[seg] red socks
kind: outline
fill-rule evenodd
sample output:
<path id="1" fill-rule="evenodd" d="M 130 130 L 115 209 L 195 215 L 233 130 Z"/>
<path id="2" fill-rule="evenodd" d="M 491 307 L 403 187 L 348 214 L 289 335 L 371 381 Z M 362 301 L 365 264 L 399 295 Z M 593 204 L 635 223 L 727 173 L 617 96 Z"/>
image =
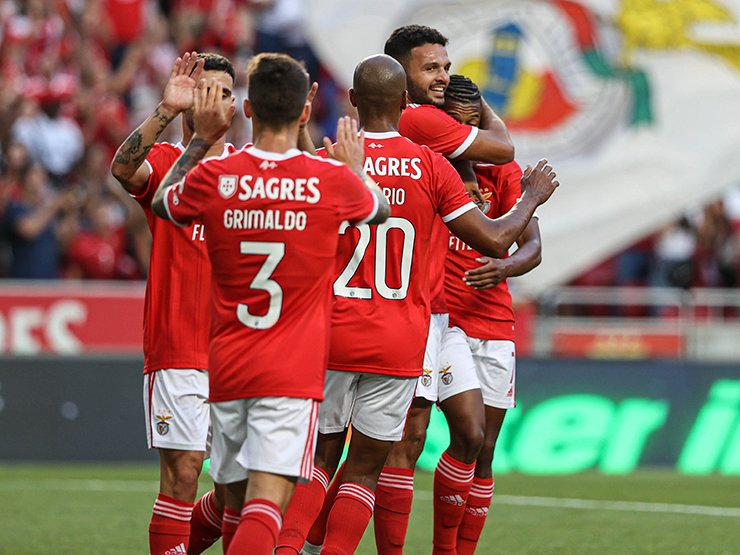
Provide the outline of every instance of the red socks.
<path id="1" fill-rule="evenodd" d="M 326 535 L 321 553 L 325 555 L 352 555 L 356 550 L 372 515 L 375 498 L 374 494 L 370 489 L 355 483 L 344 483 L 339 486 L 338 492 L 327 521 Z"/>
<path id="2" fill-rule="evenodd" d="M 306 538 L 306 542 L 313 545 L 315 547 L 319 547 L 323 544 L 326 532 L 326 526 L 329 514 L 337 494 L 340 485 L 343 472 L 344 464 L 342 464 L 333 479 L 327 490 L 324 502 L 320 512 L 313 524 Z M 311 552 L 306 550 L 306 546 L 304 544 L 304 551 Z"/>
<path id="3" fill-rule="evenodd" d="M 240 523 L 241 518 L 241 514 L 239 511 L 235 511 L 225 506 L 224 510 L 222 526 L 222 538 L 223 554 L 227 553 L 229 547 Z"/>
<path id="4" fill-rule="evenodd" d="M 376 497 L 374 517 L 375 536 L 378 555 L 403 555 L 403 548 L 407 531 L 413 498 L 413 484 L 414 470 L 396 468 L 385 466 L 380 476 L 375 493 Z"/>
<path id="5" fill-rule="evenodd" d="M 152 518 L 149 527 L 150 555 L 186 555 L 188 548 L 190 533 L 190 523 L 194 505 L 159 493 L 154 505 Z"/>
<path id="6" fill-rule="evenodd" d="M 475 477 L 471 487 L 464 516 L 458 530 L 457 545 L 457 555 L 473 555 L 486 520 L 491 502 L 494 489 L 494 479 L 490 478 L 484 479 Z"/>
<path id="7" fill-rule="evenodd" d="M 458 532 L 458 528 L 465 513 L 466 505 L 474 474 L 475 463 L 466 464 L 454 459 L 445 451 L 442 455 L 435 470 L 434 477 L 434 498 L 433 502 L 434 512 L 433 555 L 455 555 Z"/>
<path id="8" fill-rule="evenodd" d="M 237 554 L 248 553 L 252 555 L 272 555 L 276 545 L 278 535 L 282 525 L 283 517 L 281 509 L 273 502 L 263 499 L 253 499 L 245 504 L 241 512 L 241 520 L 228 549 L 228 553 Z"/>
<path id="9" fill-rule="evenodd" d="M 326 472 L 318 467 L 314 467 L 312 480 L 305 484 L 298 485 L 286 511 L 285 518 L 285 523 L 278 537 L 276 555 L 297 555 L 303 547 L 307 534 L 321 510 L 329 483 L 329 478 Z"/>
<path id="10" fill-rule="evenodd" d="M 223 513 L 220 513 L 213 502 L 213 497 L 214 491 L 212 490 L 202 496 L 199 501 L 195 504 L 190 525 L 190 537 L 188 551 L 188 555 L 198 555 L 215 543 L 221 536 L 221 530 L 223 517 Z"/>

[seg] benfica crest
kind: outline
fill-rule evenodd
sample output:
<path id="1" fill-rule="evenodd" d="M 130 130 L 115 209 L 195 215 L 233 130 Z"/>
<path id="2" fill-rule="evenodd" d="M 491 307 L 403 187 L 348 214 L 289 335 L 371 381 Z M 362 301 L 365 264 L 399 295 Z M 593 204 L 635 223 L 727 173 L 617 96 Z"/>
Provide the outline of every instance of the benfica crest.
<path id="1" fill-rule="evenodd" d="M 163 436 L 168 434 L 170 429 L 169 421 L 173 418 L 171 411 L 164 409 L 157 411 L 156 418 L 159 420 L 156 424 L 156 429 L 159 434 Z"/>

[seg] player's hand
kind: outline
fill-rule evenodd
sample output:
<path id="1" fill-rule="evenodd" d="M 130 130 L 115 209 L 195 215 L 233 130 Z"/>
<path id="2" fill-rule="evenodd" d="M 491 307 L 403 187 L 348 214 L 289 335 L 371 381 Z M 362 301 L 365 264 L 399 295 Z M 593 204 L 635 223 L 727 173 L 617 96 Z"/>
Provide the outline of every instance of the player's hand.
<path id="1" fill-rule="evenodd" d="M 546 159 L 541 159 L 533 169 L 528 163 L 521 180 L 521 187 L 522 193 L 528 192 L 534 196 L 537 200 L 538 204 L 542 204 L 548 200 L 554 191 L 559 186 L 559 182 L 555 180 L 556 175 L 551 166 Z"/>
<path id="2" fill-rule="evenodd" d="M 194 100 L 194 135 L 203 140 L 209 145 L 214 144 L 225 134 L 229 127 L 236 109 L 233 98 L 228 107 L 222 99 L 223 93 L 223 86 L 214 77 L 208 84 L 204 78 L 200 80 L 195 91 Z"/>
<path id="3" fill-rule="evenodd" d="M 344 163 L 351 169 L 359 174 L 363 174 L 364 162 L 364 130 L 358 134 L 358 122 L 348 116 L 344 116 L 338 121 L 336 146 L 333 146 L 329 138 L 324 136 L 323 143 L 329 158 L 335 159 Z"/>
<path id="4" fill-rule="evenodd" d="M 490 289 L 496 286 L 509 276 L 507 259 L 500 259 L 485 257 L 476 258 L 476 262 L 481 263 L 480 267 L 465 272 L 463 279 L 466 285 L 478 290 Z"/>
<path id="5" fill-rule="evenodd" d="M 196 51 L 191 53 L 185 53 L 182 58 L 178 57 L 174 65 L 163 94 L 162 107 L 168 111 L 175 115 L 192 107 L 194 102 L 194 92 L 204 66 L 205 60 L 196 60 L 197 55 Z"/>
<path id="6" fill-rule="evenodd" d="M 463 181 L 464 185 L 467 192 L 470 197 L 482 210 L 485 205 L 486 200 L 483 194 L 480 190 L 478 183 L 475 181 Z"/>

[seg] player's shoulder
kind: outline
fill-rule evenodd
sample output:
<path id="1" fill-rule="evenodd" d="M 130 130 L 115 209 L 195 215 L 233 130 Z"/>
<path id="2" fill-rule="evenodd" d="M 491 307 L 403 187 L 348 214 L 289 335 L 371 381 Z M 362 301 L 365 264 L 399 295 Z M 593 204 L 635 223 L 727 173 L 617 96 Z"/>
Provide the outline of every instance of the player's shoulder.
<path id="1" fill-rule="evenodd" d="M 402 113 L 401 120 L 405 119 L 408 121 L 422 121 L 428 119 L 441 119 L 446 121 L 450 120 L 461 125 L 442 109 L 430 104 L 408 104 Z"/>
<path id="2" fill-rule="evenodd" d="M 312 164 L 316 164 L 317 162 L 321 164 L 328 164 L 329 166 L 324 166 L 318 165 L 318 167 L 322 167 L 326 168 L 330 166 L 340 168 L 343 167 L 347 167 L 341 162 L 328 158 L 328 154 L 327 156 L 324 148 L 323 150 L 322 148 L 324 156 L 321 156 L 318 150 L 316 155 L 314 155 L 304 151 L 302 151 L 302 155 L 305 159 L 307 163 Z"/>
<path id="3" fill-rule="evenodd" d="M 166 142 L 158 142 L 153 145 L 147 157 L 148 160 L 157 159 L 172 159 L 173 161 L 179 157 L 184 152 L 185 148 L 180 142 L 174 144 Z"/>

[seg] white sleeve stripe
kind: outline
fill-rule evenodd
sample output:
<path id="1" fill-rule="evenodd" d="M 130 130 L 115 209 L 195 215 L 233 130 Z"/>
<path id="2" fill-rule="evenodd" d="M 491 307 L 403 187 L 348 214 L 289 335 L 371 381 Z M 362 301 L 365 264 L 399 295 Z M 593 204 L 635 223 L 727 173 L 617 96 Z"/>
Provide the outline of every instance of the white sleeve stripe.
<path id="1" fill-rule="evenodd" d="M 182 182 L 178 182 L 168 188 L 165 192 L 163 199 L 164 207 L 167 214 L 169 220 L 179 227 L 187 227 L 187 225 L 177 222 L 172 216 L 170 211 L 168 198 L 173 188 L 177 187 Z"/>
<path id="2" fill-rule="evenodd" d="M 145 163 L 149 170 L 149 174 L 150 176 L 153 172 L 153 169 L 149 161 L 145 159 Z"/>
<path id="3" fill-rule="evenodd" d="M 454 159 L 458 157 L 464 153 L 469 147 L 473 142 L 477 136 L 479 130 L 477 127 L 471 126 L 471 130 L 468 136 L 462 144 L 452 153 L 447 157 L 450 159 Z"/>
<path id="4" fill-rule="evenodd" d="M 373 198 L 373 208 L 371 211 L 370 215 L 361 221 L 354 224 L 355 227 L 364 224 L 373 219 L 376 215 L 378 211 L 379 207 L 379 202 L 377 197 L 375 193 L 371 193 Z"/>
<path id="5" fill-rule="evenodd" d="M 463 206 L 442 217 L 442 222 L 447 223 L 459 217 L 465 213 L 473 209 L 477 208 L 475 204 L 471 201 Z"/>

